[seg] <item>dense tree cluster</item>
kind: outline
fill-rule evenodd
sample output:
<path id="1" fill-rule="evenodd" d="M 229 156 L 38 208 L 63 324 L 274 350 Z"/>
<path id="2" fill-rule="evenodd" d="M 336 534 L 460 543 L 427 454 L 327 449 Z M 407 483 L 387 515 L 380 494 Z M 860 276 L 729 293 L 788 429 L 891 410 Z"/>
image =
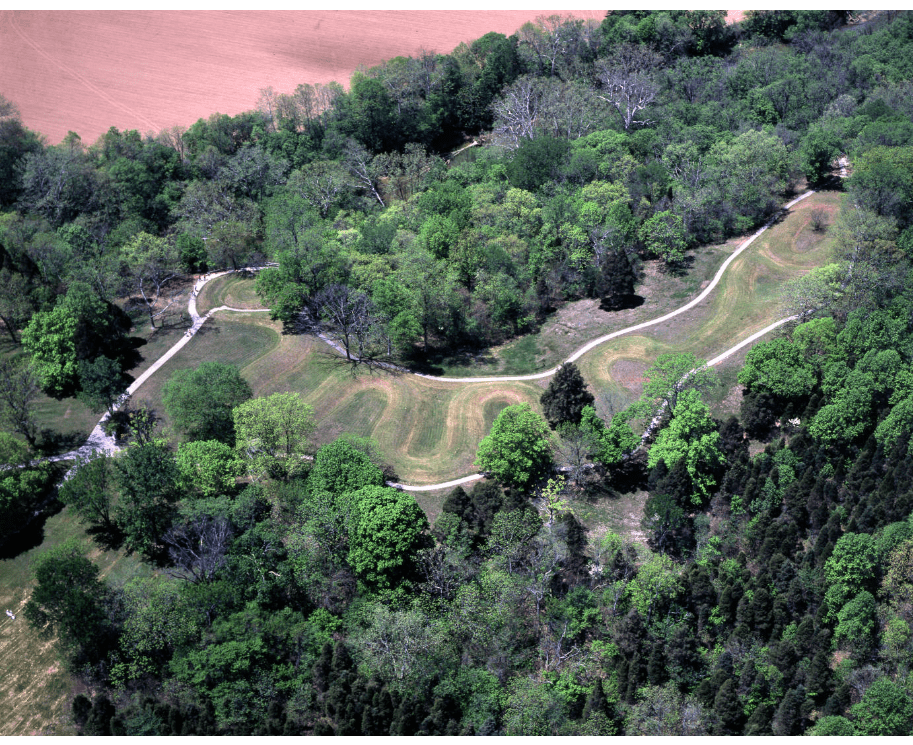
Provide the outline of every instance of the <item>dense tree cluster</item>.
<path id="1" fill-rule="evenodd" d="M 448 54 L 398 58 L 353 76 L 350 88 L 301 86 L 291 95 L 264 89 L 257 112 L 211 118 L 149 138 L 113 130 L 87 148 L 75 136 L 48 148 L 0 105 L 0 235 L 0 321 L 22 353 L 0 363 L 0 524 L 21 519 L 53 480 L 48 466 L 27 466 L 38 435 L 28 411 L 39 389 L 109 408 L 127 364 L 129 320 L 113 301 L 131 293 L 136 318 L 156 328 L 177 274 L 275 260 L 257 279 L 257 291 L 289 332 L 319 326 L 353 358 L 402 357 L 492 343 L 531 329 L 560 301 L 590 296 L 624 308 L 643 258 L 685 272 L 689 248 L 753 228 L 771 215 L 800 177 L 823 181 L 841 153 L 853 162 L 844 207 L 832 225 L 834 261 L 787 285 L 783 304 L 798 317 L 781 336 L 753 347 L 737 377 L 743 391 L 740 416 L 718 422 L 702 396 L 717 380 L 693 354 L 661 355 L 646 372 L 642 399 L 603 421 L 577 367 L 563 364 L 542 397 L 543 418 L 527 404 L 502 410 L 475 456 L 488 478 L 450 493 L 431 523 L 410 493 L 386 486 L 387 470 L 371 442 L 346 435 L 316 449 L 314 412 L 292 393 L 256 398 L 236 368 L 215 362 L 176 372 L 164 387 L 164 405 L 180 445 L 157 436 L 148 410 L 129 417 L 127 448 L 82 462 L 58 494 L 105 545 L 122 545 L 159 567 L 152 578 L 110 581 L 70 542 L 40 556 L 25 618 L 57 639 L 70 669 L 87 687 L 73 702 L 73 719 L 82 734 L 907 735 L 913 725 L 913 475 L 909 450 L 913 421 L 913 193 L 912 16 L 896 12 L 848 29 L 844 11 L 758 11 L 733 29 L 718 11 L 611 11 L 599 26 L 565 18 L 543 18 L 509 38 L 493 32 Z M 641 541 L 585 529 L 579 518 L 593 495 L 645 495 Z M 448 165 L 442 154 L 485 131 L 485 140 Z"/>

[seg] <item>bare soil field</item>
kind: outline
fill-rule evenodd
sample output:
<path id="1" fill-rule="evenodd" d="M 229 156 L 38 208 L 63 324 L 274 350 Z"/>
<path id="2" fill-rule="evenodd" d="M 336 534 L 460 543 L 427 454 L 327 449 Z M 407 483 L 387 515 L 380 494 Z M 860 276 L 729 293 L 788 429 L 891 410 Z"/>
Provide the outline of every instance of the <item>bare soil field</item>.
<path id="1" fill-rule="evenodd" d="M 372 66 L 397 55 L 416 55 L 421 49 L 445 53 L 488 32 L 512 33 L 529 20 L 554 14 L 600 20 L 605 10 L 451 10 L 177 11 L 0 11 L 0 92 L 19 106 L 25 125 L 56 143 L 73 130 L 89 145 L 112 126 L 152 133 L 176 125 L 188 125 L 215 112 L 234 114 L 254 108 L 261 88 L 272 86 L 279 92 L 291 93 L 298 84 L 338 82 L 347 86 L 351 73 L 360 66 Z"/>

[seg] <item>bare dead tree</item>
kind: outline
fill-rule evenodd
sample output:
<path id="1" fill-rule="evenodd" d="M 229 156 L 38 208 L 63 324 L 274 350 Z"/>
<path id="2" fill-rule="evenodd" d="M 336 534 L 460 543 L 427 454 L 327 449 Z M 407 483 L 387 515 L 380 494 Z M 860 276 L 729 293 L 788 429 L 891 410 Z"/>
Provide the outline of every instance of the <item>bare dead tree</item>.
<path id="1" fill-rule="evenodd" d="M 417 555 L 419 568 L 425 578 L 425 582 L 421 586 L 426 593 L 449 600 L 454 597 L 458 589 L 464 585 L 472 572 L 464 557 L 453 549 L 443 546 L 438 546 L 433 548 L 419 550 Z"/>
<path id="2" fill-rule="evenodd" d="M 225 563 L 225 556 L 233 536 L 231 526 L 227 519 L 220 517 L 201 516 L 185 523 L 173 526 L 164 534 L 164 542 L 168 546 L 169 556 L 176 566 L 168 572 L 178 578 L 197 583 L 209 581 Z"/>
<path id="3" fill-rule="evenodd" d="M 0 361 L 0 418 L 14 431 L 25 437 L 31 447 L 35 448 L 37 428 L 32 411 L 32 405 L 41 391 L 38 377 L 31 365 L 7 359 Z"/>
<path id="4" fill-rule="evenodd" d="M 269 129 L 275 132 L 279 95 L 271 86 L 259 89 L 259 96 L 256 103 L 257 110 L 262 113 Z"/>
<path id="5" fill-rule="evenodd" d="M 523 138 L 532 139 L 535 135 L 535 125 L 538 117 L 542 88 L 537 78 L 530 76 L 522 76 L 512 83 L 493 104 L 496 120 L 494 133 L 495 143 L 513 149 L 517 148 Z"/>
<path id="6" fill-rule="evenodd" d="M 428 180 L 444 175 L 446 167 L 444 161 L 436 155 L 429 155 L 422 145 L 415 143 L 408 143 L 402 153 L 393 152 L 380 154 L 374 158 L 374 166 L 378 176 L 383 176 L 387 184 L 387 193 L 391 193 L 397 198 L 405 201 Z"/>
<path id="7" fill-rule="evenodd" d="M 584 136 L 597 129 L 600 121 L 604 117 L 599 110 L 601 108 L 592 89 L 582 81 L 563 81 L 553 78 L 546 81 L 540 107 L 540 128 L 555 137 L 562 137 L 573 140 Z"/>
<path id="8" fill-rule="evenodd" d="M 540 74 L 552 76 L 559 75 L 566 76 L 566 63 L 576 57 L 578 49 L 584 41 L 584 23 L 581 19 L 567 18 L 557 15 L 536 17 L 535 23 L 526 23 L 518 32 L 521 52 L 526 51 L 528 57 L 534 60 Z"/>
<path id="9" fill-rule="evenodd" d="M 5 119 L 7 118 L 19 120 L 21 116 L 20 112 L 15 103 L 9 100 L 0 93 L 0 119 Z"/>
<path id="10" fill-rule="evenodd" d="M 360 350 L 362 346 L 362 338 L 370 321 L 370 301 L 364 293 L 340 284 L 332 284 L 322 289 L 314 298 L 314 304 L 320 317 L 326 325 L 328 331 L 335 336 L 343 346 L 348 360 L 352 360 L 351 352 L 354 342 L 358 342 Z"/>
<path id="11" fill-rule="evenodd" d="M 567 82 L 554 78 L 523 76 L 510 85 L 492 105 L 496 117 L 494 133 L 496 143 L 504 147 L 517 148 L 523 138 L 532 138 L 541 133 L 546 133 L 556 137 L 575 139 L 594 131 L 603 115 L 599 110 L 603 105 L 597 103 L 595 94 L 587 85 L 576 81 Z"/>
<path id="12" fill-rule="evenodd" d="M 154 138 L 160 143 L 175 150 L 178 154 L 182 163 L 187 163 L 187 149 L 183 138 L 188 128 L 180 125 L 176 125 L 162 131 Z"/>
<path id="13" fill-rule="evenodd" d="M 348 186 L 347 174 L 338 164 L 332 161 L 314 161 L 293 172 L 288 180 L 288 189 L 316 208 L 322 217 L 326 217 L 330 208 L 340 195 Z"/>
<path id="14" fill-rule="evenodd" d="M 659 66 L 661 59 L 656 53 L 632 44 L 620 44 L 613 55 L 596 62 L 596 75 L 601 87 L 602 93 L 598 97 L 607 102 L 613 107 L 621 118 L 626 132 L 634 125 L 644 126 L 652 121 L 635 119 L 636 115 L 654 101 L 658 92 L 658 86 L 654 79 L 653 71 Z"/>
<path id="15" fill-rule="evenodd" d="M 350 185 L 354 188 L 362 189 L 369 192 L 375 197 L 382 207 L 386 206 L 379 191 L 379 181 L 377 172 L 373 165 L 373 159 L 370 153 L 353 139 L 348 139 L 344 151 L 344 163 L 350 175 Z"/>

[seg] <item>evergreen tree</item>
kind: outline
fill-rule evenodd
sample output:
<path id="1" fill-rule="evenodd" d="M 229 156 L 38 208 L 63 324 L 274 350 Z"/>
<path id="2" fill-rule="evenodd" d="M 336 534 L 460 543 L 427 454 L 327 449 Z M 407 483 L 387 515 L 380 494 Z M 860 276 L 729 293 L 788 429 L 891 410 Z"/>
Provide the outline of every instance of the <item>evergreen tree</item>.
<path id="1" fill-rule="evenodd" d="M 713 710 L 716 720 L 714 735 L 736 735 L 740 733 L 742 728 L 743 714 L 742 706 L 737 694 L 735 684 L 731 678 L 727 678 L 716 694 L 713 704 Z"/>
<path id="2" fill-rule="evenodd" d="M 811 696 L 819 701 L 825 701 L 830 693 L 833 689 L 833 673 L 828 663 L 829 659 L 829 654 L 822 649 L 814 655 L 806 677 L 807 683 L 807 687 Z"/>
<path id="3" fill-rule="evenodd" d="M 106 736 L 111 734 L 111 720 L 115 713 L 114 707 L 107 695 L 103 693 L 96 698 L 89 713 L 82 733 L 89 736 Z"/>
<path id="4" fill-rule="evenodd" d="M 603 684 L 601 678 L 597 678 L 590 693 L 587 698 L 582 715 L 583 720 L 589 719 L 592 715 L 601 713 L 609 717 L 609 704 L 604 692 Z"/>
<path id="5" fill-rule="evenodd" d="M 771 728 L 776 736 L 793 736 L 801 734 L 804 730 L 804 718 L 802 714 L 802 705 L 805 699 L 804 691 L 801 686 L 797 688 L 793 688 L 788 691 L 781 702 L 771 723 Z"/>
<path id="6" fill-rule="evenodd" d="M 764 703 L 760 703 L 754 710 L 746 723 L 744 734 L 747 736 L 770 736 L 774 734 L 771 728 L 771 720 L 774 714 L 773 708 L 770 704 Z"/>
<path id="7" fill-rule="evenodd" d="M 468 520 L 468 516 L 472 503 L 468 496 L 462 487 L 458 485 L 448 496 L 442 507 L 442 511 L 454 514 L 464 520 Z"/>
<path id="8" fill-rule="evenodd" d="M 628 300 L 634 293 L 634 272 L 625 250 L 616 251 L 608 251 L 600 267 L 599 283 L 597 288 L 602 298 L 601 307 L 606 310 L 617 310 L 623 308 Z"/>
<path id="9" fill-rule="evenodd" d="M 594 404 L 594 396 L 586 389 L 586 384 L 576 365 L 572 363 L 565 363 L 560 366 L 540 399 L 545 417 L 552 429 L 556 429 L 561 424 L 567 422 L 575 424 L 580 424 L 583 407 Z"/>
<path id="10" fill-rule="evenodd" d="M 647 676 L 650 684 L 656 686 L 660 686 L 666 681 L 666 661 L 662 642 L 653 643 L 647 665 Z"/>

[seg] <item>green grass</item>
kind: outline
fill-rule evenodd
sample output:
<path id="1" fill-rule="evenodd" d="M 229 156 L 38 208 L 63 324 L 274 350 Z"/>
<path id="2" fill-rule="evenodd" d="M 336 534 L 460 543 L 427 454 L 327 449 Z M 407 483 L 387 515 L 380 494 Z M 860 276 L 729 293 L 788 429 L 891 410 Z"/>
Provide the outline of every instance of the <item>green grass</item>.
<path id="1" fill-rule="evenodd" d="M 264 307 L 255 291 L 255 280 L 249 276 L 237 274 L 230 274 L 210 281 L 202 289 L 197 299 L 197 309 L 199 314 L 203 315 L 214 307 L 226 306 L 234 308 L 249 309 L 259 309 Z"/>
<path id="2" fill-rule="evenodd" d="M 17 619 L 0 614 L 0 692 L 0 699 L 3 703 L 3 715 L 0 719 L 0 736 L 39 734 L 74 735 L 75 731 L 69 721 L 71 700 L 77 691 L 75 682 L 64 668 L 52 639 L 44 639 L 28 625 L 22 612 L 33 585 L 33 566 L 36 558 L 45 551 L 70 539 L 77 540 L 88 557 L 98 566 L 101 574 L 111 586 L 121 586 L 131 578 L 152 576 L 151 569 L 137 558 L 122 551 L 102 551 L 92 540 L 72 512 L 65 508 L 42 523 L 37 523 L 19 537 L 21 552 L 13 558 L 0 559 L 0 606 L 13 612 Z"/>
<path id="3" fill-rule="evenodd" d="M 680 306 L 699 293 L 740 241 L 731 241 L 726 244 L 700 247 L 692 251 L 692 261 L 687 274 L 668 273 L 656 262 L 645 263 L 643 275 L 635 290 L 645 301 L 639 307 L 617 311 L 602 311 L 598 298 L 567 303 L 547 318 L 537 332 L 509 342 L 475 357 L 451 359 L 440 364 L 443 375 L 458 376 L 520 375 L 543 371 L 556 365 L 593 338 L 658 317 Z"/>
<path id="4" fill-rule="evenodd" d="M 547 382 L 454 384 L 350 366 L 314 337 L 280 335 L 279 325 L 258 314 L 245 315 L 218 313 L 191 343 L 137 393 L 136 399 L 160 408 L 161 385 L 174 370 L 211 359 L 238 364 L 256 395 L 295 390 L 316 409 L 318 445 L 346 432 L 374 437 L 381 453 L 407 483 L 423 484 L 449 480 L 472 473 L 475 450 L 499 411 L 508 404 L 526 401 L 539 412 L 538 400 Z M 596 398 L 597 410 L 607 418 L 639 396 L 643 370 L 661 353 L 688 350 L 706 360 L 779 317 L 779 289 L 787 279 L 825 262 L 830 254 L 830 236 L 814 233 L 809 226 L 811 208 L 821 205 L 836 211 L 840 194 L 817 194 L 796 206 L 788 218 L 770 230 L 733 263 L 714 293 L 696 308 L 639 334 L 623 336 L 590 352 L 578 363 Z M 640 289 L 648 301 L 641 307 L 614 313 L 603 312 L 593 300 L 568 304 L 549 319 L 540 333 L 519 340 L 496 353 L 497 365 L 512 372 L 552 365 L 590 338 L 670 311 L 698 293 L 739 242 L 696 250 L 690 276 L 675 276 L 650 269 Z M 738 402 L 732 395 L 736 371 L 747 350 L 721 366 L 722 384 L 707 397 L 717 416 L 737 410 Z M 216 300 L 249 293 L 253 280 L 213 281 Z M 483 361 L 477 372 L 490 372 Z"/>
<path id="5" fill-rule="evenodd" d="M 527 374 L 540 368 L 545 357 L 539 345 L 540 334 L 531 334 L 507 345 L 501 349 L 498 356 L 503 363 L 501 367 L 502 374 L 509 375 Z"/>
<path id="6" fill-rule="evenodd" d="M 644 369 L 661 354 L 671 352 L 693 352 L 698 358 L 709 359 L 785 315 L 780 306 L 780 290 L 787 281 L 829 261 L 834 247 L 832 233 L 815 233 L 811 227 L 811 210 L 819 206 L 835 213 L 843 195 L 833 192 L 816 193 L 794 207 L 787 218 L 767 231 L 733 262 L 712 294 L 695 308 L 668 321 L 633 335 L 627 335 L 595 349 L 580 360 L 578 365 L 593 391 L 601 391 L 621 382 L 617 391 L 623 398 L 619 402 L 635 400 L 641 391 L 631 380 L 621 380 L 612 372 L 620 365 Z M 726 392 L 718 392 L 720 412 L 734 413 L 738 407 L 738 401 L 724 401 L 735 384 L 734 375 L 726 373 L 731 384 Z M 727 370 L 738 370 L 749 350 L 744 349 L 724 362 L 717 370 L 721 375 Z M 597 405 L 597 411 L 606 416 L 611 412 Z"/>
<path id="7" fill-rule="evenodd" d="M 348 422 L 349 426 L 346 431 L 361 437 L 366 437 L 370 436 L 377 422 L 387 405 L 387 398 L 382 392 L 375 389 L 368 389 L 357 392 L 333 412 L 334 418 L 342 422 Z"/>
<path id="8" fill-rule="evenodd" d="M 271 352 L 278 344 L 281 333 L 261 314 L 238 314 L 220 313 L 208 321 L 187 345 L 139 388 L 132 398 L 132 404 L 136 406 L 146 405 L 154 409 L 162 419 L 163 431 L 168 431 L 170 423 L 162 405 L 162 387 L 175 371 L 182 369 L 193 369 L 203 362 L 213 360 L 236 365 L 243 370 L 245 366 Z"/>

